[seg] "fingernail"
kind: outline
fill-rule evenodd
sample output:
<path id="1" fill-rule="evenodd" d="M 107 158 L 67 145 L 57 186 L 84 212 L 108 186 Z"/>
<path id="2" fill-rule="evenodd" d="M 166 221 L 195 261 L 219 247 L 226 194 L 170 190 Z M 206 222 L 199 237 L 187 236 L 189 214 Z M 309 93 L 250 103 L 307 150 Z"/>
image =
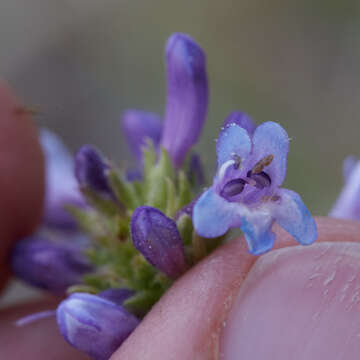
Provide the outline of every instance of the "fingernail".
<path id="1" fill-rule="evenodd" d="M 303 360 L 308 359 L 359 359 L 360 341 L 360 245 L 356 243 L 319 243 L 310 247 L 290 247 L 274 251 L 259 258 L 249 273 L 240 290 L 226 319 L 220 340 L 220 360 L 251 359 Z"/>

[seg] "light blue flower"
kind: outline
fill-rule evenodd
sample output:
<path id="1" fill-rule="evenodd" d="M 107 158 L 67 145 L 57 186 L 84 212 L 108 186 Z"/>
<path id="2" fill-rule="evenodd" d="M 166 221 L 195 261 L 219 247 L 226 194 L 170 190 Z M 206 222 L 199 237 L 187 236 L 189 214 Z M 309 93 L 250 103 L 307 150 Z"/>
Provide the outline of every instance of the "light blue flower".
<path id="1" fill-rule="evenodd" d="M 220 134 L 217 143 L 217 171 L 211 187 L 203 193 L 194 206 L 193 215 L 194 226 L 199 235 L 211 238 L 223 235 L 231 228 L 240 227 L 244 234 L 249 246 L 250 252 L 255 255 L 261 254 L 271 249 L 275 239 L 275 234 L 271 231 L 275 220 L 301 244 L 306 245 L 312 244 L 317 236 L 316 224 L 310 213 L 297 193 L 287 189 L 280 188 L 285 178 L 286 172 L 289 141 L 287 133 L 279 124 L 272 122 L 263 123 L 254 130 L 253 134 L 248 132 L 246 128 L 235 123 L 227 123 Z"/>
<path id="2" fill-rule="evenodd" d="M 329 216 L 337 218 L 349 219 L 356 220 L 360 220 L 360 162 L 356 157 L 350 156 L 345 159 L 343 166 L 344 185 L 332 209 L 329 214 Z"/>

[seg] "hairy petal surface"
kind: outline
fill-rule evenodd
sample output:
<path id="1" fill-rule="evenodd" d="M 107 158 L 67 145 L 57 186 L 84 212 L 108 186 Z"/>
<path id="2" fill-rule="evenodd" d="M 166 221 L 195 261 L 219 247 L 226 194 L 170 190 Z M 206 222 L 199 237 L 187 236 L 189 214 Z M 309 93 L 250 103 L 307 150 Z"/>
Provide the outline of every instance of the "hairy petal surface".
<path id="1" fill-rule="evenodd" d="M 278 124 L 274 122 L 265 122 L 257 127 L 254 133 L 253 139 L 252 160 L 254 165 L 259 161 L 270 155 L 274 155 L 273 161 L 265 169 L 266 173 L 271 177 L 272 187 L 276 187 L 281 186 L 286 176 L 287 164 L 287 159 L 289 148 L 289 140 L 287 132 Z"/>
<path id="2" fill-rule="evenodd" d="M 232 111 L 226 118 L 223 126 L 226 127 L 229 125 L 234 123 L 238 125 L 246 130 L 251 137 L 256 129 L 256 125 L 253 121 L 251 117 L 247 114 L 243 112 L 239 111 Z"/>
<path id="3" fill-rule="evenodd" d="M 234 159 L 234 155 L 235 155 L 243 159 L 247 158 L 249 156 L 251 149 L 251 140 L 248 133 L 245 129 L 238 125 L 234 124 L 230 124 L 222 130 L 218 138 L 217 143 L 216 152 L 217 150 L 217 159 L 218 169 L 227 162 Z"/>

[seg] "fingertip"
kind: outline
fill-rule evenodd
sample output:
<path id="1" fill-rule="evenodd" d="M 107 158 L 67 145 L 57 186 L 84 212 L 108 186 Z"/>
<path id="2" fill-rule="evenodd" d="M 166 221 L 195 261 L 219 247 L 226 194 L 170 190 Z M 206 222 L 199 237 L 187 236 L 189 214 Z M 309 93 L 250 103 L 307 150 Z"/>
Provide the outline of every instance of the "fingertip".
<path id="1" fill-rule="evenodd" d="M 36 127 L 32 122 L 29 114 L 22 106 L 4 82 L 0 80 L 0 167 L 1 171 L 0 178 L 0 263 L 1 270 L 0 285 L 5 279 L 9 271 L 6 265 L 8 257 L 13 241 L 30 233 L 40 221 L 42 213 L 44 182 L 43 154 L 38 139 Z"/>
<path id="2" fill-rule="evenodd" d="M 8 88 L 6 84 L 0 81 L 0 166 L 2 173 L 0 177 L 0 214 L 1 224 L 6 223 L 11 234 L 15 236 L 22 236 L 31 231 L 40 219 L 43 200 L 44 177 L 43 156 L 41 148 L 38 140 L 37 129 L 31 120 L 31 116 L 27 111 L 19 102 Z"/>
<path id="3" fill-rule="evenodd" d="M 244 281 L 257 260 L 263 258 L 250 255 L 244 239 L 237 239 L 224 245 L 189 271 L 174 284 L 113 356 L 110 360 L 119 360 L 125 358 L 131 360 L 139 359 L 148 360 L 163 358 L 174 360 L 191 359 L 203 360 L 218 358 L 220 352 L 219 348 L 222 330 L 227 321 L 227 315 L 231 309 Z M 360 224 L 353 221 L 347 221 L 325 218 L 316 218 L 319 235 L 318 242 L 359 242 Z M 284 231 L 277 227 L 277 233 L 276 248 L 290 247 L 298 244 Z M 299 247 L 300 251 L 312 247 Z M 276 250 L 270 253 L 276 255 Z"/>

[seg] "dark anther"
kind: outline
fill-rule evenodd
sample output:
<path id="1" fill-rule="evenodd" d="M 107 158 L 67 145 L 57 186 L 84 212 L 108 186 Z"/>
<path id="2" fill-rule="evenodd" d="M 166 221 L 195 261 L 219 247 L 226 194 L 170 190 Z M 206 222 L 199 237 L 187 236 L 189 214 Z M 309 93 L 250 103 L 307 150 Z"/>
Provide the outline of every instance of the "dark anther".
<path id="1" fill-rule="evenodd" d="M 233 166 L 235 170 L 239 169 L 240 166 L 242 161 L 240 155 L 239 157 L 236 153 L 235 155 L 234 153 L 233 158 L 235 162 Z"/>
<path id="2" fill-rule="evenodd" d="M 221 192 L 221 196 L 225 197 L 226 198 L 232 197 L 241 193 L 243 190 L 246 183 L 246 181 L 240 178 L 238 179 L 234 179 L 225 184 Z"/>
<path id="3" fill-rule="evenodd" d="M 263 172 L 257 173 L 255 174 L 250 171 L 246 174 L 248 175 L 246 176 L 255 181 L 255 187 L 261 189 L 262 189 L 271 185 L 271 180 L 270 176 L 266 173 L 262 171 Z"/>

